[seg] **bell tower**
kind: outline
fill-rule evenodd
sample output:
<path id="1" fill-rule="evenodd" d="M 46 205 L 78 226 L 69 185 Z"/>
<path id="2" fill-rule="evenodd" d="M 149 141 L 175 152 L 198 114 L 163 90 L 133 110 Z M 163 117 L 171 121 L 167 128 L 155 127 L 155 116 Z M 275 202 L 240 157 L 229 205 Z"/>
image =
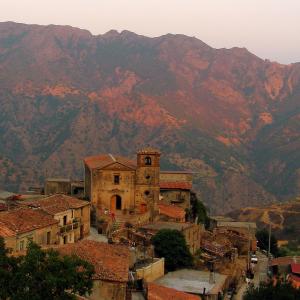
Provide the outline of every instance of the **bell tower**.
<path id="1" fill-rule="evenodd" d="M 157 204 L 159 200 L 160 186 L 159 187 L 160 169 L 160 153 L 157 149 L 151 148 L 146 148 L 137 152 L 137 159 L 136 180 L 136 184 L 135 203 L 137 211 L 143 213 L 150 210 L 150 220 L 154 220 L 155 213 L 158 209 L 157 208 Z"/>

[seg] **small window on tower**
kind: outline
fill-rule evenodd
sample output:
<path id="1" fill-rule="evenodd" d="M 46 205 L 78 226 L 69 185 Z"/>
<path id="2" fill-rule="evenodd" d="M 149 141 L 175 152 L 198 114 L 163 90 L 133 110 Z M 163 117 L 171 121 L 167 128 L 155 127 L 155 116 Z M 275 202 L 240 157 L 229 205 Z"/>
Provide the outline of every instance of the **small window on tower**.
<path id="1" fill-rule="evenodd" d="M 144 193 L 147 197 L 150 193 L 147 189 Z"/>
<path id="2" fill-rule="evenodd" d="M 151 157 L 145 157 L 145 165 L 151 165 L 152 164 Z"/>
<path id="3" fill-rule="evenodd" d="M 120 175 L 114 175 L 114 184 L 120 184 Z"/>

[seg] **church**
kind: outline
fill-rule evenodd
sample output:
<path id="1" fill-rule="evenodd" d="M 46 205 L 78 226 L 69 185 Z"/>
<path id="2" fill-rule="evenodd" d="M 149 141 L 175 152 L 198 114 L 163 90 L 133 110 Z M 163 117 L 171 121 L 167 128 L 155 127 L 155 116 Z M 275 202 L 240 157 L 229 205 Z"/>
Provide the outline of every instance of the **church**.
<path id="1" fill-rule="evenodd" d="M 189 208 L 190 204 L 190 193 L 192 186 L 192 174 L 189 172 L 161 172 L 160 167 L 160 158 L 161 154 L 157 149 L 151 148 L 145 148 L 137 152 L 136 161 L 132 161 L 121 156 L 116 156 L 112 154 L 105 154 L 84 158 L 84 172 L 85 170 L 84 183 L 85 197 L 91 202 L 93 210 L 98 220 L 105 216 L 110 215 L 117 219 L 127 220 L 134 224 L 137 216 L 139 222 L 143 222 L 153 221 L 159 212 L 159 204 L 164 203 L 164 199 L 169 204 L 180 206 L 183 208 Z"/>

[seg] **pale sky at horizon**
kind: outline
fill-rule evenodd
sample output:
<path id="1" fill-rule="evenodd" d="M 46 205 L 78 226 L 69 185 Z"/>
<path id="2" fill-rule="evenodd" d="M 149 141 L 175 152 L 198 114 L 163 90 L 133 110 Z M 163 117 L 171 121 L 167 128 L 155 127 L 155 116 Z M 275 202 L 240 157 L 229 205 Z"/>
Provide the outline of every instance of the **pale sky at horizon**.
<path id="1" fill-rule="evenodd" d="M 0 0 L 0 21 L 13 21 L 22 23 L 48 25 L 48 24 L 69 25 L 89 30 L 94 34 L 102 34 L 112 29 L 120 31 L 129 30 L 139 34 L 153 37 L 169 33 L 179 33 L 197 37 L 211 46 L 217 48 L 245 47 L 252 52 L 260 57 L 284 63 L 300 62 L 300 0 L 159 0 L 28 0 Z"/>

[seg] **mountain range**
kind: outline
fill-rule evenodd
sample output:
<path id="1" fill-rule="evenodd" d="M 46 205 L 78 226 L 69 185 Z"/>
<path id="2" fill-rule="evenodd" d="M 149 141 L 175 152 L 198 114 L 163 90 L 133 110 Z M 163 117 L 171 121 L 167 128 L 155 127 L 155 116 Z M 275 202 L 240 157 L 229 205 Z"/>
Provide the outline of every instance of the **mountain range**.
<path id="1" fill-rule="evenodd" d="M 82 157 L 104 152 L 120 154 L 134 158 L 135 152 L 146 145 L 157 147 L 162 151 L 162 168 L 174 170 L 188 169 L 194 172 L 194 188 L 213 213 L 222 213 L 251 205 L 263 205 L 300 195 L 300 63 L 285 65 L 261 59 L 244 48 L 216 49 L 193 37 L 169 34 L 151 39 L 128 31 L 110 31 L 105 34 L 96 36 L 85 30 L 66 26 L 40 26 L 5 22 L 0 24 L 0 187 L 13 191 L 24 191 L 28 186 L 41 184 L 46 177 L 62 177 L 83 178 Z"/>

